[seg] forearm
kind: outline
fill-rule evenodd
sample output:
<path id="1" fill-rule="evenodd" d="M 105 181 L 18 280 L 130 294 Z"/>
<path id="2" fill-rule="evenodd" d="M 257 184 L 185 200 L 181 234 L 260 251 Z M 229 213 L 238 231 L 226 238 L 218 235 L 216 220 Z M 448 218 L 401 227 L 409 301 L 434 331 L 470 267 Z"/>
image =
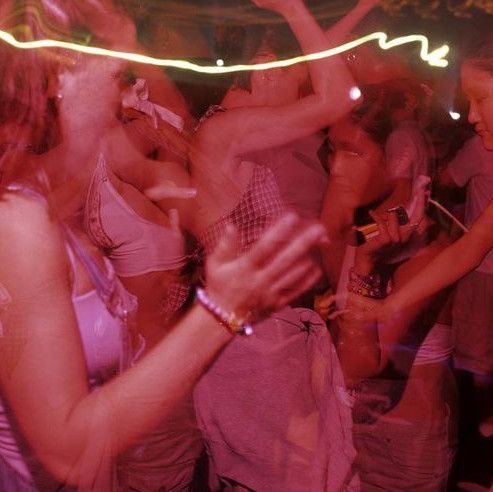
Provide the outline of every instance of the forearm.
<path id="1" fill-rule="evenodd" d="M 362 321 L 346 316 L 338 322 L 339 330 L 337 341 L 337 350 L 344 375 L 349 386 L 364 378 L 371 377 L 379 373 L 381 366 L 381 350 L 377 323 Z M 374 256 L 368 254 L 361 248 L 356 248 L 355 263 L 350 273 L 347 287 L 351 292 L 355 292 L 355 278 L 361 277 L 362 279 L 376 273 L 376 262 Z"/>
<path id="2" fill-rule="evenodd" d="M 135 148 L 128 139 L 121 127 L 115 127 L 101 147 L 101 151 L 108 156 L 108 163 L 111 167 L 111 169 L 120 180 L 143 192 L 150 188 L 171 182 L 175 184 L 179 187 L 188 187 L 190 184 L 190 176 L 181 164 L 170 161 L 158 161 L 144 158 Z"/>
<path id="3" fill-rule="evenodd" d="M 331 97 L 336 93 L 340 104 L 345 100 L 349 100 L 349 92 L 354 83 L 353 79 L 343 61 L 337 56 L 332 56 L 317 60 L 308 62 L 308 67 L 311 79 L 312 87 L 315 94 L 325 98 L 330 95 Z M 301 1 L 284 13 L 286 19 L 297 39 L 301 47 L 304 54 L 311 54 L 323 51 L 328 48 L 326 36 L 322 29 Z"/>
<path id="4" fill-rule="evenodd" d="M 174 330 L 136 365 L 98 390 L 89 394 L 77 404 L 66 420 L 57 431 L 59 448 L 56 454 L 56 461 L 51 466 L 61 478 L 79 476 L 80 457 L 89 450 L 105 449 L 114 458 L 145 432 L 151 429 L 171 411 L 176 403 L 189 393 L 200 376 L 218 353 L 231 339 L 232 335 L 210 314 L 201 307 L 196 305 L 182 321 L 178 323 Z"/>
<path id="5" fill-rule="evenodd" d="M 392 310 L 398 312 L 411 306 L 435 294 L 459 280 L 463 276 L 475 268 L 489 249 L 481 239 L 470 234 L 466 234 L 453 244 L 445 249 L 415 276 L 399 291 L 388 298 L 392 306 Z"/>
<path id="6" fill-rule="evenodd" d="M 371 377 L 377 375 L 381 369 L 381 352 L 379 339 L 377 325 L 373 323 L 362 322 L 346 318 L 342 318 L 338 323 L 339 331 L 336 346 L 338 356 L 346 382 L 349 387 L 357 383 L 362 379 Z"/>
<path id="7" fill-rule="evenodd" d="M 345 193 L 345 189 L 337 184 L 337 179 L 330 177 L 326 191 L 320 219 L 326 229 L 329 240 L 329 245 L 323 251 L 323 259 L 325 271 L 330 280 L 332 287 L 336 286 L 339 279 L 340 271 L 348 243 L 348 237 L 351 232 L 356 206 L 356 201 L 352 195 Z"/>
<path id="8" fill-rule="evenodd" d="M 337 46 L 348 41 L 348 37 L 352 31 L 367 14 L 373 9 L 373 5 L 359 3 L 341 19 L 324 32 L 330 46 Z"/>

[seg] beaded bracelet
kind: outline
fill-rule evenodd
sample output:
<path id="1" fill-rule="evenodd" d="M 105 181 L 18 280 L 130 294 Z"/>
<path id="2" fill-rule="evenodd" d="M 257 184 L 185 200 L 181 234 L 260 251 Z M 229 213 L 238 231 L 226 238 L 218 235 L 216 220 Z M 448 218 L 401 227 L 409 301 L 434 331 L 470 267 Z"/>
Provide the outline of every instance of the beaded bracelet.
<path id="1" fill-rule="evenodd" d="M 382 284 L 381 278 L 379 274 L 369 275 L 363 275 L 359 274 L 352 268 L 349 272 L 349 279 L 347 287 L 348 291 L 354 293 L 367 297 L 377 299 L 381 299 L 385 297 Z"/>
<path id="2" fill-rule="evenodd" d="M 376 288 L 380 287 L 381 283 L 382 283 L 380 275 L 378 273 L 365 275 L 357 273 L 353 267 L 349 271 L 350 280 L 367 285 L 370 287 Z"/>
<path id="3" fill-rule="evenodd" d="M 237 317 L 234 312 L 229 313 L 222 308 L 209 298 L 205 291 L 200 288 L 196 288 L 196 297 L 200 304 L 225 326 L 231 333 L 249 336 L 253 334 L 253 327 L 243 319 Z"/>

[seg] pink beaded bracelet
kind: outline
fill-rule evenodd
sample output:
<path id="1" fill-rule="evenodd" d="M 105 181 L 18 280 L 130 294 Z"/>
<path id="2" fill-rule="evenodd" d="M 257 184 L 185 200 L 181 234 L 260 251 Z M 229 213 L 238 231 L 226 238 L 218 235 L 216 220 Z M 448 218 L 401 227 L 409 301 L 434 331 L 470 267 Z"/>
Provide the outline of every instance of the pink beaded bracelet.
<path id="1" fill-rule="evenodd" d="M 249 336 L 253 334 L 253 327 L 243 319 L 237 317 L 235 312 L 229 313 L 223 309 L 213 301 L 211 300 L 203 289 L 197 287 L 196 292 L 196 297 L 200 304 L 225 326 L 228 330 L 234 334 Z"/>

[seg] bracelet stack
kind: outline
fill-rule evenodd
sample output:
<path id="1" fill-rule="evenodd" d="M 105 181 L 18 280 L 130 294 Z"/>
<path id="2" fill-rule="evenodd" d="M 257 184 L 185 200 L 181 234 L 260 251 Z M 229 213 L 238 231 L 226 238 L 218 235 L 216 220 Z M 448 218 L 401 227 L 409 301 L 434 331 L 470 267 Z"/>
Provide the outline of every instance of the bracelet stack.
<path id="1" fill-rule="evenodd" d="M 200 288 L 196 288 L 196 298 L 201 305 L 208 311 L 233 334 L 238 334 L 248 336 L 253 335 L 253 327 L 243 319 L 236 316 L 234 312 L 229 313 L 209 298 L 205 291 Z"/>
<path id="2" fill-rule="evenodd" d="M 385 296 L 382 279 L 379 274 L 362 275 L 355 272 L 353 268 L 349 272 L 349 279 L 347 287 L 348 291 L 354 293 L 370 298 L 377 299 L 383 299 Z"/>

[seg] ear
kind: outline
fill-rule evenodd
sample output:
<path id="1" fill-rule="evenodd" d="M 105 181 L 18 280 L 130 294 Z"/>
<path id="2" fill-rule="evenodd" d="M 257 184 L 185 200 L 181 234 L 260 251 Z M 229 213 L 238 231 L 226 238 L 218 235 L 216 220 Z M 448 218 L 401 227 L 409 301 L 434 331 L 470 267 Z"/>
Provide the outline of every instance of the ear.
<path id="1" fill-rule="evenodd" d="M 265 75 L 264 71 L 252 71 L 250 75 L 250 79 L 251 93 L 255 93 L 257 89 L 262 87 L 265 83 Z"/>
<path id="2" fill-rule="evenodd" d="M 405 95 L 405 109 L 409 110 L 414 112 L 418 107 L 418 99 L 416 95 L 408 92 Z"/>
<path id="3" fill-rule="evenodd" d="M 281 70 L 277 68 L 272 68 L 267 70 L 263 70 L 253 71 L 251 75 L 251 81 L 252 93 L 255 88 L 260 88 L 271 85 L 273 81 L 275 81 L 281 74 Z"/>

